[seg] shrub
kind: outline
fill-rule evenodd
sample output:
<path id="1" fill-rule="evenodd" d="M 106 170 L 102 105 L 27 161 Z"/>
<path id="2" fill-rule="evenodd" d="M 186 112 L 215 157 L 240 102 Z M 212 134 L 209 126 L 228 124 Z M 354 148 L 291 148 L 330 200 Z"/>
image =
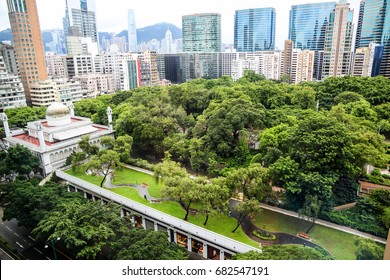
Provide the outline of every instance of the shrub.
<path id="1" fill-rule="evenodd" d="M 255 236 L 261 239 L 266 240 L 276 240 L 276 236 L 273 234 L 263 231 L 258 230 L 254 230 L 253 233 Z"/>
<path id="2" fill-rule="evenodd" d="M 138 167 L 143 168 L 148 170 L 153 171 L 154 167 L 154 165 L 145 160 L 137 158 L 131 158 L 127 161 L 127 165 L 128 164 Z"/>

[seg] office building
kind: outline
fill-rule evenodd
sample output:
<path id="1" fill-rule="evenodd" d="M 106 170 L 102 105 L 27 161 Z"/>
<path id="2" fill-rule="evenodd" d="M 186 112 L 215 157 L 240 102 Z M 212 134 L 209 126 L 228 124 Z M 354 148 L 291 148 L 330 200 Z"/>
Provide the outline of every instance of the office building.
<path id="1" fill-rule="evenodd" d="M 366 47 L 368 47 L 370 43 L 380 44 L 382 39 L 383 30 L 386 12 L 386 7 L 388 4 L 388 0 L 365 0 L 360 2 L 360 6 L 355 45 L 355 49 Z"/>
<path id="2" fill-rule="evenodd" d="M 390 3 L 387 3 L 385 15 L 385 19 L 383 27 L 382 38 L 381 43 L 383 46 L 383 55 L 381 64 L 380 75 L 382 75 L 388 78 L 390 78 Z"/>
<path id="3" fill-rule="evenodd" d="M 182 17 L 182 30 L 183 48 L 183 52 L 221 52 L 221 15 L 216 13 L 205 13 L 201 14 L 186 15 Z"/>
<path id="4" fill-rule="evenodd" d="M 32 84 L 45 80 L 48 78 L 45 62 L 44 51 L 40 26 L 37 8 L 35 0 L 23 1 L 19 1 L 7 0 L 9 18 L 11 27 L 14 44 L 14 50 L 18 65 L 19 73 L 25 92 L 27 104 L 31 104 L 30 88 Z"/>
<path id="5" fill-rule="evenodd" d="M 293 43 L 293 49 L 305 49 L 319 51 L 324 50 L 325 32 L 329 22 L 329 18 L 335 7 L 336 2 L 325 2 L 321 3 L 317 3 L 297 5 L 293 5 L 291 6 L 289 22 L 289 38 Z"/>
<path id="6" fill-rule="evenodd" d="M 255 9 L 236 10 L 235 14 L 234 37 L 234 48 L 239 52 L 253 52 L 263 50 L 274 50 L 275 46 L 275 31 L 276 13 L 274 8 L 259 8 Z"/>
<path id="7" fill-rule="evenodd" d="M 127 68 L 125 72 L 125 87 L 127 90 L 131 90 L 137 88 L 141 85 L 141 76 L 140 61 L 136 55 L 135 57 L 131 59 L 126 61 L 126 66 Z"/>
<path id="8" fill-rule="evenodd" d="M 129 52 L 137 52 L 138 50 L 137 34 L 136 27 L 134 11 L 131 9 L 129 9 L 128 12 L 128 44 Z"/>
<path id="9" fill-rule="evenodd" d="M 324 54 L 322 78 L 325 78 L 333 76 L 344 76 L 349 74 L 351 55 L 351 51 L 353 35 L 353 10 L 350 9 L 349 4 L 345 0 L 341 0 L 336 6 L 334 10 L 330 15 L 329 23 L 326 30 Z"/>
<path id="10" fill-rule="evenodd" d="M 91 38 L 93 42 L 98 43 L 98 34 L 96 24 L 96 19 L 95 0 L 65 0 L 65 16 L 63 20 L 64 35 L 67 41 L 69 36 L 87 37 Z"/>
<path id="11" fill-rule="evenodd" d="M 6 65 L 2 56 L 0 54 L 0 111 L 2 112 L 7 109 L 26 106 L 26 102 L 23 85 L 18 76 L 11 73 L 7 71 Z"/>

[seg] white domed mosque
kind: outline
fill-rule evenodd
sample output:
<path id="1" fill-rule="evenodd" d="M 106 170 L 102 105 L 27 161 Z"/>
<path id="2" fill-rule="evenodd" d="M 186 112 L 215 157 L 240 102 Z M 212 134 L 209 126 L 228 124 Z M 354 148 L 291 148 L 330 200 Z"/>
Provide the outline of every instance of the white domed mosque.
<path id="1" fill-rule="evenodd" d="M 108 122 L 108 126 L 95 124 L 88 118 L 74 116 L 73 103 L 68 106 L 54 101 L 46 110 L 46 119 L 28 122 L 26 128 L 12 131 L 9 128 L 8 119 L 5 113 L 1 113 L 0 119 L 2 120 L 6 136 L 6 146 L 15 146 L 18 144 L 25 146 L 34 154 L 40 158 L 42 171 L 46 175 L 65 165 L 68 156 L 78 150 L 78 143 L 83 135 L 88 135 L 92 144 L 100 145 L 100 139 L 105 136 L 115 137 L 112 124 L 112 111 L 110 107 L 107 108 Z"/>

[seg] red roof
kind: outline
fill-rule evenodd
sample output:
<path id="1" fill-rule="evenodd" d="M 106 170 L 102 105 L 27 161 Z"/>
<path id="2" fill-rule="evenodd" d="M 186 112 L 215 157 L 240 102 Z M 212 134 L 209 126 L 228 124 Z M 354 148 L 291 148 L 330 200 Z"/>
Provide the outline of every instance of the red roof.
<path id="1" fill-rule="evenodd" d="M 27 142 L 34 145 L 39 146 L 39 140 L 36 138 L 29 136 L 28 133 L 24 133 L 26 134 L 15 135 L 17 136 L 11 136 L 13 137 L 20 140 Z M 55 143 L 53 143 L 46 141 L 45 140 L 45 144 L 48 146 L 50 146 L 54 144 Z"/>

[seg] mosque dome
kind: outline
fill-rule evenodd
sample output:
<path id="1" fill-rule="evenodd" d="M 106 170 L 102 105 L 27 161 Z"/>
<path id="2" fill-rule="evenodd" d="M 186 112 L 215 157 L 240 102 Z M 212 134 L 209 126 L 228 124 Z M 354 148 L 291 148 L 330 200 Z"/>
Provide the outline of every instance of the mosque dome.
<path id="1" fill-rule="evenodd" d="M 71 123 L 71 116 L 69 108 L 63 104 L 58 102 L 54 102 L 47 108 L 46 113 L 46 118 L 49 126 L 61 126 L 66 125 Z"/>

